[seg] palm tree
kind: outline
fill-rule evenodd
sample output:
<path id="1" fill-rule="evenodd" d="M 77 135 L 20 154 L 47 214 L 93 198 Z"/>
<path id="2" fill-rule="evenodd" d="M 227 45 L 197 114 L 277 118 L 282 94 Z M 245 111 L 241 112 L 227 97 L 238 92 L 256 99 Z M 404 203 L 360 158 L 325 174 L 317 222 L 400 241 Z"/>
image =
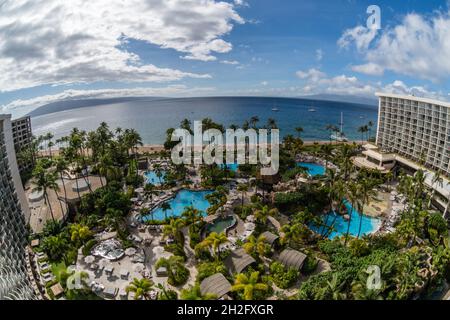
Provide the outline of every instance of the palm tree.
<path id="1" fill-rule="evenodd" d="M 237 275 L 235 279 L 234 285 L 232 287 L 232 292 L 243 292 L 243 296 L 245 300 L 253 300 L 255 291 L 267 292 L 268 288 L 268 285 L 259 281 L 259 273 L 260 272 L 256 271 L 251 273 L 249 277 L 242 273 Z"/>
<path id="2" fill-rule="evenodd" d="M 277 129 L 278 127 L 276 123 L 276 120 L 272 118 L 269 118 L 267 122 L 267 125 L 268 129 Z"/>
<path id="3" fill-rule="evenodd" d="M 360 181 L 359 188 L 359 195 L 360 199 L 358 207 L 359 217 L 360 218 L 358 231 L 358 235 L 357 237 L 359 238 L 361 234 L 362 225 L 362 221 L 364 213 L 364 206 L 369 203 L 371 199 L 375 197 L 376 193 L 373 189 L 375 185 L 375 182 L 369 178 L 365 178 Z"/>
<path id="4" fill-rule="evenodd" d="M 263 225 L 265 225 L 267 222 L 269 216 L 273 216 L 272 217 L 278 214 L 278 210 L 275 208 L 270 209 L 267 205 L 265 205 L 259 209 L 255 210 L 254 214 L 256 221 L 257 221 Z"/>
<path id="5" fill-rule="evenodd" d="M 372 121 L 369 121 L 367 125 L 368 130 L 369 134 L 369 136 L 368 140 L 372 139 L 371 138 L 371 134 L 372 128 L 374 124 Z"/>
<path id="6" fill-rule="evenodd" d="M 349 216 L 347 229 L 345 239 L 345 245 L 347 244 L 350 231 L 350 227 L 354 210 L 356 209 L 358 205 L 358 201 L 360 201 L 359 197 L 360 185 L 355 182 L 351 182 L 348 184 L 347 193 L 347 198 L 350 202 L 352 208 L 348 215 Z"/>
<path id="7" fill-rule="evenodd" d="M 169 224 L 168 224 L 164 226 L 163 235 L 165 237 L 170 237 L 176 240 L 177 240 L 177 242 L 181 244 L 184 238 L 182 233 L 181 231 L 184 226 L 184 221 L 181 219 L 171 219 Z"/>
<path id="8" fill-rule="evenodd" d="M 187 222 L 193 226 L 193 230 L 195 231 L 196 226 L 197 222 L 201 221 L 203 219 L 202 215 L 202 211 L 201 211 L 197 209 L 192 206 L 190 206 L 186 208 L 182 214 L 182 215 L 186 220 Z"/>
<path id="9" fill-rule="evenodd" d="M 328 164 L 332 155 L 334 154 L 332 153 L 333 149 L 332 146 L 328 144 L 323 144 L 325 145 L 321 145 L 320 149 L 320 153 L 325 160 L 325 166 L 326 170 L 328 168 Z"/>
<path id="10" fill-rule="evenodd" d="M 265 256 L 268 251 L 269 247 L 265 237 L 261 235 L 257 238 L 253 235 L 249 237 L 247 242 L 243 245 L 244 250 L 250 255 L 262 257 Z"/>
<path id="11" fill-rule="evenodd" d="M 126 291 L 127 293 L 132 292 L 134 292 L 134 300 L 138 300 L 142 297 L 146 300 L 148 300 L 150 291 L 151 291 L 154 284 L 152 281 L 145 278 L 140 279 L 134 278 L 132 282 L 126 287 Z"/>
<path id="12" fill-rule="evenodd" d="M 181 121 L 181 125 L 180 126 L 181 128 L 186 130 L 192 134 L 191 123 L 192 122 L 188 119 L 186 118 Z"/>
<path id="13" fill-rule="evenodd" d="M 296 126 L 295 130 L 297 133 L 299 140 L 301 136 L 301 135 L 304 131 L 303 127 L 299 127 L 301 126 L 297 127 Z"/>
<path id="14" fill-rule="evenodd" d="M 217 260 L 219 259 L 220 255 L 220 246 L 225 243 L 230 242 L 229 241 L 225 233 L 223 232 L 219 234 L 216 232 L 211 232 L 199 245 L 200 248 L 209 247 L 215 254 Z"/>
<path id="15" fill-rule="evenodd" d="M 431 209 L 431 204 L 436 192 L 436 190 L 435 186 L 439 186 L 441 189 L 443 186 L 443 179 L 441 175 L 441 171 L 439 169 L 434 175 L 432 181 L 432 193 L 429 200 L 428 205 L 427 207 Z"/>
<path id="16" fill-rule="evenodd" d="M 343 292 L 342 294 L 342 290 L 345 284 L 345 281 L 341 282 L 339 282 L 338 273 L 333 273 L 332 277 L 330 281 L 327 281 L 327 288 L 330 293 L 332 300 L 340 300 L 345 299 L 346 296 Z"/>
<path id="17" fill-rule="evenodd" d="M 364 139 L 364 133 L 366 133 L 368 131 L 367 126 L 361 126 L 358 128 L 358 132 L 361 133 L 361 143 L 363 143 Z"/>
<path id="18" fill-rule="evenodd" d="M 340 130 L 334 125 L 330 124 L 326 126 L 326 130 L 330 132 L 329 137 L 330 144 L 332 144 L 332 140 L 331 135 L 332 137 L 333 132 L 336 132 Z"/>
<path id="19" fill-rule="evenodd" d="M 244 197 L 246 192 L 248 192 L 248 185 L 246 184 L 239 184 L 237 187 L 237 191 L 240 192 L 241 192 L 241 203 L 242 209 L 244 206 Z"/>
<path id="20" fill-rule="evenodd" d="M 170 204 L 167 202 L 163 202 L 161 205 L 161 209 L 164 213 L 166 221 L 167 219 L 167 211 L 171 210 L 172 209 Z"/>
<path id="21" fill-rule="evenodd" d="M 150 183 L 146 183 L 146 185 L 144 187 L 144 192 L 147 197 L 151 196 L 150 197 L 150 203 L 154 202 L 153 201 L 153 196 L 158 194 L 159 192 L 156 190 L 154 185 Z"/>
<path id="22" fill-rule="evenodd" d="M 67 194 L 63 173 L 68 167 L 67 168 L 67 163 L 63 157 L 58 157 L 58 158 L 56 161 L 56 170 L 59 174 L 61 182 L 62 182 L 64 193 L 64 197 L 66 205 L 66 207 L 68 207 Z"/>
<path id="23" fill-rule="evenodd" d="M 36 190 L 43 193 L 45 203 L 49 206 L 50 213 L 53 221 L 55 221 L 53 210 L 51 205 L 51 201 L 49 200 L 48 191 L 52 190 L 56 192 L 59 191 L 59 186 L 57 183 L 57 173 L 55 172 L 48 171 L 39 164 L 33 171 L 33 181 L 36 185 Z"/>
<path id="24" fill-rule="evenodd" d="M 250 121 L 249 121 L 253 129 L 256 129 L 256 125 L 260 120 L 258 116 L 254 116 L 252 117 L 251 117 Z"/>

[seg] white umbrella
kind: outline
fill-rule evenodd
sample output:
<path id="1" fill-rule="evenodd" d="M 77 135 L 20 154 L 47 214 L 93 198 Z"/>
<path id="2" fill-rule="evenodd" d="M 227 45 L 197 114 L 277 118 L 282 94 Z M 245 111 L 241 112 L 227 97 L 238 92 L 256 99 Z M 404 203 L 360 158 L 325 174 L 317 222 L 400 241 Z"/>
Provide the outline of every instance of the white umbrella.
<path id="1" fill-rule="evenodd" d="M 95 261 L 95 257 L 91 255 L 90 256 L 86 256 L 84 259 L 85 263 L 90 264 L 94 262 Z"/>
<path id="2" fill-rule="evenodd" d="M 133 267 L 133 270 L 138 273 L 142 272 L 145 268 L 144 264 L 140 263 L 137 263 L 139 264 L 135 264 Z"/>
<path id="3" fill-rule="evenodd" d="M 98 262 L 99 266 L 103 267 L 103 268 L 107 266 L 109 264 L 109 260 L 104 258 L 102 259 Z"/>
<path id="4" fill-rule="evenodd" d="M 125 254 L 128 256 L 132 256 L 136 254 L 137 250 L 136 252 L 136 249 L 131 247 L 132 248 L 129 248 L 125 250 Z"/>

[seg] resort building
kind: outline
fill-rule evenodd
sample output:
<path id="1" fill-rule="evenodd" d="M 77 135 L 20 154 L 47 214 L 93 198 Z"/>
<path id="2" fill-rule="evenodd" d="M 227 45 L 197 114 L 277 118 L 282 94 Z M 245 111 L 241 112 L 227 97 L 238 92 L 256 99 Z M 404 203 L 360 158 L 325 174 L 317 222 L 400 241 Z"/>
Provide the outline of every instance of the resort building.
<path id="1" fill-rule="evenodd" d="M 30 147 L 32 142 L 31 117 L 27 116 L 12 121 L 12 131 L 14 144 L 16 155 L 17 155 L 22 151 Z M 22 173 L 29 172 L 33 166 L 33 162 L 27 161 L 27 162 L 17 158 L 18 162 L 19 171 L 22 175 Z"/>
<path id="2" fill-rule="evenodd" d="M 34 294 L 28 278 L 26 259 L 26 247 L 28 242 L 26 225 L 30 217 L 29 209 L 18 170 L 12 131 L 11 115 L 0 115 L 0 223 L 0 300 L 7 299 L 28 299 L 33 298 Z"/>
<path id="3" fill-rule="evenodd" d="M 357 166 L 370 168 L 379 170 L 384 173 L 391 171 L 397 172 L 401 169 L 406 172 L 411 174 L 420 168 L 426 171 L 426 182 L 430 188 L 434 188 L 437 192 L 434 201 L 437 207 L 447 212 L 450 198 L 450 147 L 450 103 L 419 97 L 393 94 L 377 93 L 379 100 L 379 109 L 376 145 L 366 144 L 362 157 L 354 158 Z M 440 172 L 445 179 L 442 185 L 432 183 L 435 172 Z"/>

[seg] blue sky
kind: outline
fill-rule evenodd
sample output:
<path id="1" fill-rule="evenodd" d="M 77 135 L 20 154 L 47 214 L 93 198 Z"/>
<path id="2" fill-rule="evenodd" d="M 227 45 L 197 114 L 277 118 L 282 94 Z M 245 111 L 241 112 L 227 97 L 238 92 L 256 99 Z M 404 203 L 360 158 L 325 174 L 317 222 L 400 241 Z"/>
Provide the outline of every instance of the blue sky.
<path id="1" fill-rule="evenodd" d="M 248 0 L 224 1 L 202 0 L 134 0 L 127 2 L 127 8 L 115 1 L 98 1 L 94 4 L 81 0 L 66 2 L 57 0 L 16 2 L 7 0 L 0 8 L 0 111 L 22 113 L 43 104 L 64 99 L 145 95 L 172 96 L 251 95 L 274 96 L 300 96 L 323 93 L 372 97 L 375 91 L 381 90 L 447 99 L 450 91 L 450 47 L 450 20 L 448 1 L 399 0 L 391 1 L 319 0 Z M 375 32 L 366 28 L 367 7 L 373 4 L 380 6 L 382 29 Z"/>

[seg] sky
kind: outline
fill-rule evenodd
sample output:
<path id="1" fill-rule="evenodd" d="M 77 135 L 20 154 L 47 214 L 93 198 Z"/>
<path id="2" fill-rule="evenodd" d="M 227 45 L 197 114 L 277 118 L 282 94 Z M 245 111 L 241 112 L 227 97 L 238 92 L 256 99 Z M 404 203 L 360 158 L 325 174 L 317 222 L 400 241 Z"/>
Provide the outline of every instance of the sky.
<path id="1" fill-rule="evenodd" d="M 0 0 L 0 113 L 24 113 L 47 103 L 68 99 L 102 98 L 136 96 L 159 96 L 176 97 L 199 96 L 276 96 L 295 97 L 319 94 L 348 95 L 373 98 L 376 91 L 382 91 L 449 100 L 450 82 L 450 1 L 425 0 L 227 0 L 95 0 Z M 380 29 L 373 28 L 367 21 L 374 17 L 367 9 L 371 4 L 380 7 Z"/>

